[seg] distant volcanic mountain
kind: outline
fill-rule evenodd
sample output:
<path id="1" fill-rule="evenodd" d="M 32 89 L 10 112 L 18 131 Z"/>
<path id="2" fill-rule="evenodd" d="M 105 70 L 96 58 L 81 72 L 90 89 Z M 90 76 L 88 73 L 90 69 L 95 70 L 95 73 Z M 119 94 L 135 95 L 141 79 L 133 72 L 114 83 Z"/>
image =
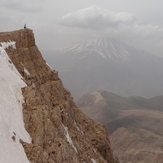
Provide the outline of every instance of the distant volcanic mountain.
<path id="1" fill-rule="evenodd" d="M 98 90 L 107 90 L 120 95 L 126 96 L 137 95 L 145 97 L 150 97 L 163 94 L 163 77 L 162 73 L 163 67 L 163 58 L 157 57 L 152 55 L 145 51 L 137 49 L 122 42 L 113 39 L 105 38 L 97 39 L 90 40 L 71 46 L 63 48 L 59 48 L 52 51 L 46 53 L 45 57 L 47 61 L 52 67 L 60 72 L 59 75 L 63 81 L 65 87 L 69 89 L 72 93 L 72 94 L 76 99 L 85 93 L 86 93 Z"/>

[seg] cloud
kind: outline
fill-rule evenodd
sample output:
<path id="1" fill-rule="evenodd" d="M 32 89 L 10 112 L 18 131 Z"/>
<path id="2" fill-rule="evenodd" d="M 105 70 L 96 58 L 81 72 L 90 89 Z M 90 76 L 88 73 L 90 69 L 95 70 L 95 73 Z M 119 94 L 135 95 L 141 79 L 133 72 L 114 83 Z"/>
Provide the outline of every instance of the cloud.
<path id="1" fill-rule="evenodd" d="M 14 11 L 14 10 L 18 12 L 28 13 L 32 13 L 39 12 L 41 11 L 39 7 L 28 4 L 23 4 L 12 2 L 9 4 L 5 4 L 5 7 L 9 9 Z"/>
<path id="2" fill-rule="evenodd" d="M 10 0 L 2 0 L 1 5 L 0 9 L 1 8 L 5 8 L 6 12 L 8 9 L 8 11 L 12 11 L 24 13 L 33 13 L 42 11 L 42 8 L 40 4 L 41 4 L 41 0 L 40 2 L 37 0 L 34 1 L 30 0 L 15 0 L 11 2 Z"/>
<path id="3" fill-rule="evenodd" d="M 73 12 L 66 15 L 61 18 L 60 25 L 71 28 L 77 29 L 81 32 L 83 29 L 83 33 L 89 31 L 88 33 L 92 33 L 92 35 L 101 36 L 107 36 L 125 39 L 149 39 L 154 40 L 152 39 L 161 40 L 163 37 L 163 29 L 158 26 L 155 26 L 148 24 L 143 23 L 138 20 L 135 15 L 132 14 L 128 12 L 113 12 L 99 7 L 94 5 L 90 7 Z"/>
<path id="4" fill-rule="evenodd" d="M 136 18 L 135 17 L 134 15 L 127 12 L 121 12 L 117 13 L 109 11 L 110 10 L 103 9 L 95 5 L 90 7 L 76 11 L 77 12 L 70 13 L 62 17 L 62 19 L 60 22 L 60 24 L 64 26 L 81 28 L 98 30 L 102 30 L 108 28 L 113 28 L 117 27 L 121 24 L 129 24 L 134 23 Z"/>
<path id="5" fill-rule="evenodd" d="M 31 25 L 34 23 L 32 22 L 37 22 L 37 27 L 41 21 L 44 14 L 44 8 L 46 1 L 47 0 L 13 0 L 15 1 L 7 0 L 1 0 L 0 11 L 0 23 L 1 21 L 0 31 L 8 30 L 6 31 L 18 29 L 23 27 L 26 22 L 28 26 L 26 27 L 35 27 Z"/>

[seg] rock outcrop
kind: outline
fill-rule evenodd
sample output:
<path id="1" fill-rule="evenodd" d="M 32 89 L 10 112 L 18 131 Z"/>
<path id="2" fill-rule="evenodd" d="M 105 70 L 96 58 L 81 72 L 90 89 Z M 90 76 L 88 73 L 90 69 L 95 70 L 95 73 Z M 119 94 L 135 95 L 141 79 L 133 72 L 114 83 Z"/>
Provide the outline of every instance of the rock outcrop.
<path id="1" fill-rule="evenodd" d="M 62 82 L 58 76 L 58 72 L 53 70 L 47 65 L 45 60 L 42 57 L 36 45 L 33 32 L 29 29 L 24 29 L 16 31 L 0 33 L 0 42 L 15 41 L 16 43 L 16 49 L 12 49 L 10 48 L 6 50 L 11 60 L 21 75 L 27 86 L 22 89 L 24 99 L 23 112 L 25 128 L 32 138 L 32 144 L 29 144 L 20 140 L 28 158 L 33 163 L 76 163 L 80 162 L 91 163 L 118 163 L 117 158 L 113 155 L 105 127 L 89 118 L 85 114 L 80 111 L 73 101 L 73 99 L 69 91 L 64 88 Z"/>

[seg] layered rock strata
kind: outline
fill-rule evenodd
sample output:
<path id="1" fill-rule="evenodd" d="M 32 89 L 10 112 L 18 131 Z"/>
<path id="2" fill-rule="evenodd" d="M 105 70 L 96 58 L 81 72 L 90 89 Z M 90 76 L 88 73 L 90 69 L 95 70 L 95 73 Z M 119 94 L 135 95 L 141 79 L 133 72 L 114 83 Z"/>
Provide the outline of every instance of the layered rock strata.
<path id="1" fill-rule="evenodd" d="M 64 88 L 62 82 L 58 76 L 58 72 L 53 70 L 47 65 L 45 60 L 42 57 L 36 45 L 33 32 L 29 28 L 16 31 L 3 33 L 0 33 L 0 42 L 15 41 L 16 43 L 16 49 L 9 48 L 7 52 L 11 60 L 21 75 L 27 86 L 22 89 L 24 99 L 23 112 L 25 128 L 32 138 L 32 144 L 29 144 L 20 140 L 28 158 L 33 163 L 80 163 L 118 163 L 118 161 L 112 153 L 110 146 L 110 144 L 105 127 L 89 118 L 79 110 L 73 101 L 73 99 L 69 91 Z"/>

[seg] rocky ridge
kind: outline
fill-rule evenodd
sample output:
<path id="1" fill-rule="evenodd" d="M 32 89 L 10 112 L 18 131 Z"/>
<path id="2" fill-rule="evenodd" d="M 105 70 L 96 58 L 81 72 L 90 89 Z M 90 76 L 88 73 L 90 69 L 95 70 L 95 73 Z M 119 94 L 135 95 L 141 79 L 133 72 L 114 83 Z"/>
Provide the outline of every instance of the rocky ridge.
<path id="1" fill-rule="evenodd" d="M 22 80 L 28 85 L 22 89 L 24 99 L 23 112 L 25 128 L 32 138 L 32 144 L 29 144 L 20 140 L 28 158 L 33 163 L 76 163 L 80 162 L 91 163 L 118 163 L 117 158 L 113 155 L 105 127 L 89 118 L 85 114 L 80 111 L 73 101 L 73 99 L 69 91 L 64 88 L 62 82 L 58 76 L 58 72 L 53 70 L 47 65 L 45 60 L 42 57 L 35 43 L 33 31 L 29 29 L 24 29 L 16 31 L 0 33 L 0 42 L 7 42 L 11 40 L 16 42 L 16 49 L 10 48 L 6 50 L 11 60 L 19 72 L 22 76 Z"/>

